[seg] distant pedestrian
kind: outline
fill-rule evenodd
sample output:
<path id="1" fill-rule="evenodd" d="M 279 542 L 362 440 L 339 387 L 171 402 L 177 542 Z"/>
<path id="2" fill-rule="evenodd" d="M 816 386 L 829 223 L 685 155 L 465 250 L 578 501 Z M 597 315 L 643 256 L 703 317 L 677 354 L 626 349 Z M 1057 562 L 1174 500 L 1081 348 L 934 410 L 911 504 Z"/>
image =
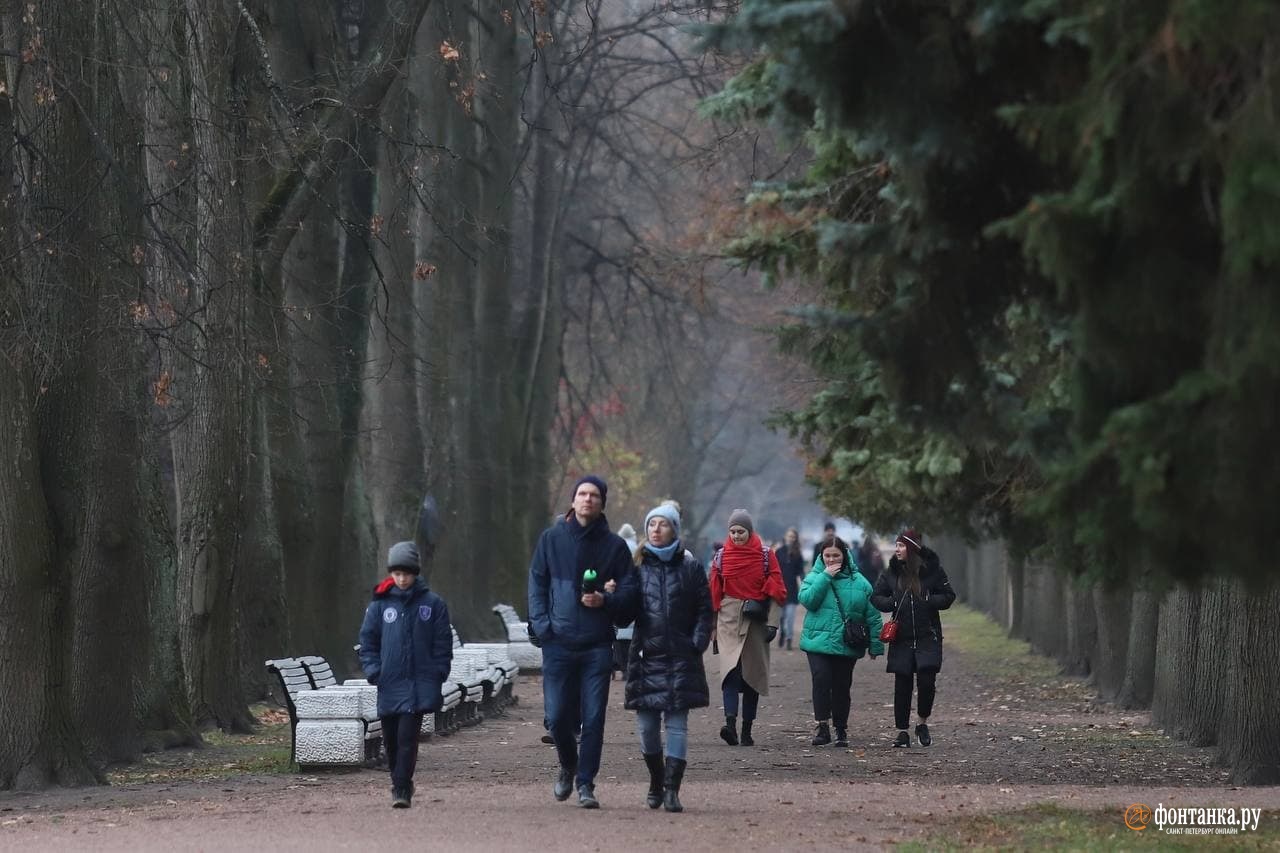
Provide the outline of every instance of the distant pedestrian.
<path id="1" fill-rule="evenodd" d="M 872 533 L 865 533 L 862 544 L 859 548 L 856 555 L 856 562 L 858 569 L 873 587 L 885 567 L 883 556 L 878 543 Z"/>
<path id="2" fill-rule="evenodd" d="M 822 534 L 815 544 L 809 564 L 811 568 L 818 567 L 822 562 L 821 557 L 822 545 L 828 539 L 836 535 L 836 527 L 833 521 L 827 521 L 824 525 Z"/>
<path id="3" fill-rule="evenodd" d="M 617 629 L 613 646 L 613 669 L 621 674 L 625 681 L 630 644 L 633 638 L 634 625 L 629 623 Z M 641 547 L 634 527 L 628 523 L 623 523 L 617 532 L 626 544 L 634 557 Z"/>
<path id="4" fill-rule="evenodd" d="M 811 674 L 812 696 L 816 729 L 811 745 L 820 746 L 832 743 L 831 727 L 835 734 L 835 747 L 847 747 L 852 678 L 856 660 L 869 652 L 871 660 L 875 659 L 884 651 L 879 636 L 882 625 L 881 615 L 870 603 L 872 587 L 850 562 L 848 545 L 842 540 L 833 536 L 821 544 L 822 567 L 813 569 L 805 579 L 799 593 L 799 601 L 806 609 L 800 645 L 807 654 Z M 865 627 L 867 644 L 855 647 L 849 645 L 844 634 L 846 619 Z"/>
<path id="5" fill-rule="evenodd" d="M 798 591 L 807 569 L 800 544 L 798 530 L 793 527 L 787 529 L 782 546 L 775 551 L 782 575 L 787 594 L 781 618 L 778 642 L 780 648 L 792 649 L 794 633 L 794 621 L 798 606 Z"/>
<path id="6" fill-rule="evenodd" d="M 410 808 L 414 791 L 413 779 L 418 753 L 418 738 L 424 716 L 442 708 L 442 686 L 450 674 L 452 658 L 452 628 L 446 603 L 420 577 L 420 558 L 415 543 L 405 541 L 391 546 L 387 558 L 389 576 L 374 587 L 372 599 L 366 610 L 359 636 L 359 657 L 366 680 L 377 687 L 377 705 L 392 783 L 392 807 Z"/>
<path id="7" fill-rule="evenodd" d="M 898 733 L 894 747 L 910 747 L 911 741 L 908 733 L 913 687 L 918 685 L 917 723 L 915 732 L 920 745 L 927 747 L 932 743 L 927 722 L 932 713 L 936 690 L 936 677 L 941 668 L 943 637 L 939 611 L 948 609 L 956 597 L 936 553 L 923 546 L 921 536 L 914 529 L 906 529 L 897 537 L 894 556 L 877 581 L 871 600 L 876 608 L 890 615 L 897 624 L 897 636 L 890 644 L 887 655 L 887 671 L 895 674 L 894 715 Z"/>
<path id="8" fill-rule="evenodd" d="M 682 812 L 679 793 L 687 764 L 688 710 L 709 706 L 709 690 L 702 657 L 712 638 L 713 615 L 706 573 L 701 564 L 680 541 L 680 517 L 673 507 L 664 504 L 649 511 L 644 521 L 645 541 L 636 555 L 639 594 L 636 598 L 635 631 L 628 660 L 624 707 L 637 712 L 637 730 L 650 781 L 646 802 L 651 809 L 663 805 L 668 812 Z M 660 728 L 665 725 L 666 737 L 665 760 Z"/>
<path id="9" fill-rule="evenodd" d="M 731 513 L 728 524 L 728 535 L 711 571 L 710 584 L 713 609 L 718 613 L 716 635 L 722 680 L 725 722 L 719 734 L 730 745 L 754 746 L 752 728 L 758 710 L 759 696 L 768 694 L 770 644 L 777 634 L 781 606 L 786 601 L 786 591 L 776 556 L 762 542 L 746 509 L 736 509 Z M 741 695 L 742 731 L 739 739 L 736 723 Z"/>
<path id="10" fill-rule="evenodd" d="M 557 748 L 560 770 L 552 791 L 558 801 L 566 800 L 576 787 L 580 807 L 599 808 L 593 784 L 600 765 L 612 663 L 612 646 L 617 618 L 631 608 L 625 600 L 636 595 L 635 572 L 627 544 L 610 530 L 603 511 L 607 498 L 607 483 L 591 474 L 575 483 L 572 509 L 539 538 L 529 569 L 528 592 L 529 624 L 542 646 L 544 709 L 546 723 Z M 618 582 L 613 592 L 603 589 L 609 580 Z M 581 724 L 580 747 L 574 731 Z"/>

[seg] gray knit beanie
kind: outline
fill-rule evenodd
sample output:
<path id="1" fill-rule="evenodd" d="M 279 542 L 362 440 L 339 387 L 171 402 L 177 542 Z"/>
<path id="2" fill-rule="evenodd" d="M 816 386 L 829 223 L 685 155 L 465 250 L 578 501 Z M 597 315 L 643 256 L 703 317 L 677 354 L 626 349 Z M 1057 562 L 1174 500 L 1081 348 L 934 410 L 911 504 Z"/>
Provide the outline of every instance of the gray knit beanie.
<path id="1" fill-rule="evenodd" d="M 731 527 L 736 525 L 744 527 L 750 533 L 754 532 L 754 527 L 752 519 L 749 513 L 746 509 L 740 508 L 732 511 L 729 517 L 728 526 Z"/>
<path id="2" fill-rule="evenodd" d="M 399 569 L 411 572 L 416 575 L 420 573 L 420 561 L 418 549 L 413 541 L 404 541 L 397 543 L 390 548 L 388 553 L 387 564 L 388 569 Z"/>

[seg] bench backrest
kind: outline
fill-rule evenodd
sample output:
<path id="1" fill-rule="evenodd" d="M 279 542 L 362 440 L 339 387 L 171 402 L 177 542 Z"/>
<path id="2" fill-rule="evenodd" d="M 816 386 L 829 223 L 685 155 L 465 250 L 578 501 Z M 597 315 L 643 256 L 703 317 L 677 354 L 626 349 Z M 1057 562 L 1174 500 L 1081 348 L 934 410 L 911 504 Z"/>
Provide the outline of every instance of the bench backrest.
<path id="1" fill-rule="evenodd" d="M 311 681 L 301 661 L 295 658 L 283 658 L 264 661 L 268 671 L 276 675 L 283 695 L 283 700 L 289 712 L 291 720 L 296 720 L 296 708 L 293 698 L 299 691 L 312 689 Z"/>
<path id="2" fill-rule="evenodd" d="M 451 624 L 452 640 L 452 647 L 456 649 L 463 648 L 463 644 L 458 633 Z"/>
<path id="3" fill-rule="evenodd" d="M 529 637 L 527 623 L 521 620 L 516 610 L 509 604 L 495 604 L 492 609 L 503 622 L 504 632 L 508 642 L 529 642 Z"/>
<path id="4" fill-rule="evenodd" d="M 505 624 L 524 624 L 514 607 L 508 604 L 500 603 L 493 606 L 492 610 L 500 617 Z"/>
<path id="5" fill-rule="evenodd" d="M 338 681 L 328 661 L 322 656 L 304 656 L 298 659 L 305 671 L 310 681 L 310 685 L 314 690 L 337 685 Z"/>

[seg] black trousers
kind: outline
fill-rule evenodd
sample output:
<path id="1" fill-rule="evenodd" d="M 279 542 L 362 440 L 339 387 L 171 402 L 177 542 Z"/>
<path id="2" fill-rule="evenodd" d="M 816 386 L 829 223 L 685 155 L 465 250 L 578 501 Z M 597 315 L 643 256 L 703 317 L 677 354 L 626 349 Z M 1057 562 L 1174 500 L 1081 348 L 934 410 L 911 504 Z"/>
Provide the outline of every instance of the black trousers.
<path id="1" fill-rule="evenodd" d="M 909 674 L 895 674 L 894 711 L 896 727 L 901 730 L 907 729 L 909 725 L 914 678 L 918 686 L 918 714 L 927 719 L 931 714 L 936 692 L 936 672 L 918 672 Z"/>
<path id="2" fill-rule="evenodd" d="M 412 781 L 416 766 L 419 743 L 418 739 L 424 715 L 420 712 L 409 714 L 394 714 L 381 717 L 382 731 L 393 788 L 407 788 Z"/>
<path id="3" fill-rule="evenodd" d="M 836 729 L 847 729 L 851 702 L 850 693 L 855 659 L 848 656 L 809 652 L 807 654 L 811 675 L 814 718 L 820 722 L 830 719 Z"/>

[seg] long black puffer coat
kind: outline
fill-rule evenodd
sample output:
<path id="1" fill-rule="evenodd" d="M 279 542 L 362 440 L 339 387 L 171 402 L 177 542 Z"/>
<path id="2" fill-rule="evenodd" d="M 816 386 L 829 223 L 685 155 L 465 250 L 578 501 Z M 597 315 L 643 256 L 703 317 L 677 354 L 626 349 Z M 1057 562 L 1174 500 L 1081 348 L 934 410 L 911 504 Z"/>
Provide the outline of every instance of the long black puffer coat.
<path id="1" fill-rule="evenodd" d="M 712 639 L 713 617 L 707 575 L 701 563 L 682 548 L 678 548 L 671 562 L 663 562 L 646 548 L 642 548 L 643 561 L 638 570 L 639 598 L 627 669 L 625 707 L 630 710 L 678 711 L 709 706 L 709 691 L 702 656 Z"/>
<path id="2" fill-rule="evenodd" d="M 921 595 L 917 596 L 904 589 L 901 575 L 904 567 L 895 555 L 877 580 L 870 601 L 873 606 L 897 619 L 899 627 L 897 640 L 889 645 L 885 671 L 898 674 L 909 674 L 913 672 L 939 672 L 942 664 L 942 628 L 939 611 L 950 608 L 956 597 L 936 552 L 923 547 L 920 552 L 922 563 L 920 574 Z"/>

